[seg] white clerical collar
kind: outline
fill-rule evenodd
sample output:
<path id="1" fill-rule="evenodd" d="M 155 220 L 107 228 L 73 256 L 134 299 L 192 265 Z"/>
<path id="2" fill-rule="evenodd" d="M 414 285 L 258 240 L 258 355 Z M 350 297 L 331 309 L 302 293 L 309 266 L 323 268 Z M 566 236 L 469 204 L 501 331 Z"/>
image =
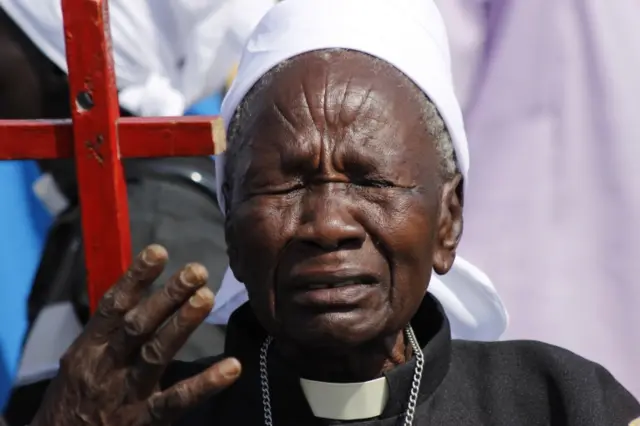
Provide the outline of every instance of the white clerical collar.
<path id="1" fill-rule="evenodd" d="M 331 383 L 300 379 L 301 387 L 315 417 L 327 419 L 347 421 L 372 418 L 380 416 L 387 402 L 389 394 L 388 385 L 385 376 L 371 381 L 356 383 Z"/>

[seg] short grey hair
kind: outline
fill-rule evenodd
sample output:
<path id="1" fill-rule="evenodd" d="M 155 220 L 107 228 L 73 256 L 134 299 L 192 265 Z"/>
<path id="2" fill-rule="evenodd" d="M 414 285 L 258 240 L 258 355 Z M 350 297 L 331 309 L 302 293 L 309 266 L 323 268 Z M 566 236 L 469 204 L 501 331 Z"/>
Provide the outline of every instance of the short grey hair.
<path id="1" fill-rule="evenodd" d="M 422 107 L 423 124 L 434 141 L 440 158 L 441 175 L 444 180 L 449 180 L 459 173 L 454 147 L 451 136 L 443 119 L 436 106 L 422 90 L 410 79 L 385 61 L 373 56 L 362 53 L 371 59 L 373 69 L 387 70 L 392 69 L 401 79 L 400 87 L 408 87 L 418 99 Z M 283 70 L 292 65 L 295 60 L 295 56 L 280 63 L 265 74 L 258 81 L 245 96 L 237 108 L 230 122 L 227 133 L 228 145 L 225 173 L 225 182 L 230 178 L 231 166 L 235 161 L 242 131 L 242 125 L 251 113 L 250 106 L 258 95 L 262 93 L 265 88 L 269 86 L 277 75 Z M 327 49 L 320 52 L 321 55 L 339 55 L 347 53 L 348 49 Z"/>

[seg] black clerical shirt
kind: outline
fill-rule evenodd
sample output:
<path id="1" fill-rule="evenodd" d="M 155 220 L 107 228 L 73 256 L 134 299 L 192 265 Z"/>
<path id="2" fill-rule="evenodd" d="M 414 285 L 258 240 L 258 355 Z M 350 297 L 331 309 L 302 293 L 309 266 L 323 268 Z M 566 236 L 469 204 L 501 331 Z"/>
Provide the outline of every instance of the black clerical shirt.
<path id="1" fill-rule="evenodd" d="M 427 295 L 411 324 L 423 349 L 425 365 L 413 424 L 417 426 L 435 425 L 442 426 L 627 426 L 640 415 L 640 404 L 602 367 L 563 349 L 538 342 L 526 341 L 493 342 L 489 343 L 451 340 L 449 324 L 440 303 L 431 295 Z M 247 304 L 237 310 L 229 320 L 225 355 L 237 357 L 243 365 L 243 375 L 230 389 L 214 397 L 179 421 L 175 426 L 263 426 L 264 422 L 259 370 L 259 349 L 266 336 Z M 300 387 L 299 380 L 275 352 L 270 351 L 268 365 L 274 426 L 306 426 L 344 424 L 352 426 L 401 426 L 409 394 L 416 359 L 386 373 L 390 391 L 388 402 L 380 418 L 350 422 L 328 421 L 314 417 Z M 199 372 L 220 358 L 188 363 L 173 363 L 167 371 L 163 385 L 168 386 Z"/>

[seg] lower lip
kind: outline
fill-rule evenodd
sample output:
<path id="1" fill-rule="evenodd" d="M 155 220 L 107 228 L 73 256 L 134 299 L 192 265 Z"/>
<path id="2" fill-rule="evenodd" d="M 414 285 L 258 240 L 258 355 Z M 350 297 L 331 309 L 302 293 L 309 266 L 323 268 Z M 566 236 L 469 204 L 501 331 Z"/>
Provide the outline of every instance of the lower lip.
<path id="1" fill-rule="evenodd" d="M 340 287 L 307 289 L 301 290 L 294 294 L 293 299 L 296 302 L 303 305 L 324 306 L 328 307 L 333 306 L 341 306 L 356 305 L 375 290 L 375 285 L 355 284 Z"/>

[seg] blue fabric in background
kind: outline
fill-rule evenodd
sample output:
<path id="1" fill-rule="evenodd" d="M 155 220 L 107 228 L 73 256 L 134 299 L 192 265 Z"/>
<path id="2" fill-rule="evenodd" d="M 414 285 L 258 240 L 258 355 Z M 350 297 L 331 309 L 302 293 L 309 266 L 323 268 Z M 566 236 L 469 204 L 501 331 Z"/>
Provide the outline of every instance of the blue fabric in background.
<path id="1" fill-rule="evenodd" d="M 27 328 L 27 302 L 33 278 L 36 273 L 47 232 L 52 219 L 32 192 L 32 186 L 40 174 L 36 163 L 32 161 L 0 161 L 0 346 L 0 410 L 4 407 L 19 365 L 22 346 Z"/>
<path id="2" fill-rule="evenodd" d="M 222 100 L 222 94 L 215 94 L 205 99 L 194 105 L 188 110 L 186 111 L 185 115 L 217 115 L 220 113 L 220 109 Z"/>

